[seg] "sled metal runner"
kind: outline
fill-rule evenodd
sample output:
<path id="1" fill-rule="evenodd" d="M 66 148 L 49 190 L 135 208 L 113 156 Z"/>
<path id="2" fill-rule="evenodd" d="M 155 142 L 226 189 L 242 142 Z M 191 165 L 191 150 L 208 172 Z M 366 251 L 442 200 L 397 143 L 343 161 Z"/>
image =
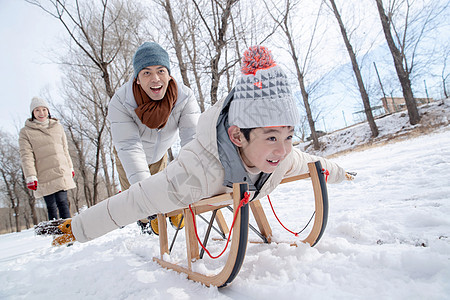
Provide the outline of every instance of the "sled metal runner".
<path id="1" fill-rule="evenodd" d="M 219 209 L 232 205 L 236 218 L 232 231 L 227 260 L 222 270 L 215 275 L 207 275 L 194 271 L 192 267 L 201 257 L 194 227 L 194 219 L 189 208 L 173 211 L 167 214 L 158 214 L 160 252 L 160 256 L 152 259 L 165 268 L 187 274 L 189 279 L 211 286 L 223 287 L 231 283 L 238 273 L 244 260 L 248 241 L 249 221 L 249 205 L 262 237 L 266 243 L 271 243 L 272 231 L 261 204 L 259 200 L 252 201 L 238 209 L 240 202 L 248 188 L 247 183 L 234 183 L 232 192 L 201 200 L 190 206 L 195 215 L 206 212 L 213 211 L 213 216 L 223 234 L 227 234 L 229 229 Z M 314 246 L 319 241 L 323 234 L 327 223 L 328 209 L 328 198 L 326 184 L 320 161 L 308 163 L 309 172 L 307 173 L 283 179 L 281 183 L 285 183 L 303 179 L 311 178 L 315 201 L 315 213 L 313 226 L 309 234 L 302 242 Z M 185 221 L 186 248 L 187 254 L 187 267 L 164 260 L 164 255 L 170 255 L 168 244 L 167 226 L 164 218 L 183 213 Z M 203 243 L 206 244 L 207 238 Z"/>

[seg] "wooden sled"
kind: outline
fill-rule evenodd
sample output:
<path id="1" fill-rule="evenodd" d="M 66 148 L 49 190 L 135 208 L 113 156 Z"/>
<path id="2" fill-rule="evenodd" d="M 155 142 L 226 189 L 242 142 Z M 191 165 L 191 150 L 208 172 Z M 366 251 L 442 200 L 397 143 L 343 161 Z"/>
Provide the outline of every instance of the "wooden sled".
<path id="1" fill-rule="evenodd" d="M 188 278 L 209 286 L 223 287 L 231 283 L 238 273 L 242 265 L 245 255 L 248 241 L 249 223 L 249 205 L 262 237 L 266 243 L 271 243 L 272 232 L 263 209 L 259 200 L 252 201 L 238 209 L 240 203 L 248 189 L 247 183 L 234 183 L 233 192 L 201 200 L 182 210 L 177 210 L 164 215 L 158 215 L 160 250 L 160 257 L 152 258 L 163 267 L 187 274 Z M 231 205 L 235 214 L 235 222 L 232 229 L 232 237 L 230 241 L 228 257 L 222 270 L 215 275 L 207 275 L 193 271 L 192 265 L 202 257 L 203 253 L 199 251 L 199 245 L 194 227 L 194 220 L 191 209 L 196 216 L 205 212 L 213 211 L 212 217 L 203 244 L 207 242 L 214 218 L 224 235 L 228 233 L 228 227 L 220 210 Z M 313 246 L 319 241 L 323 234 L 326 226 L 328 213 L 328 199 L 325 179 L 322 170 L 321 163 L 317 162 L 308 163 L 309 173 L 283 179 L 281 183 L 285 183 L 303 179 L 310 178 L 313 186 L 315 202 L 315 216 L 313 226 L 308 236 L 302 242 Z M 183 213 L 185 220 L 185 227 L 187 258 L 187 267 L 164 260 L 164 255 L 170 255 L 166 222 L 164 218 Z"/>

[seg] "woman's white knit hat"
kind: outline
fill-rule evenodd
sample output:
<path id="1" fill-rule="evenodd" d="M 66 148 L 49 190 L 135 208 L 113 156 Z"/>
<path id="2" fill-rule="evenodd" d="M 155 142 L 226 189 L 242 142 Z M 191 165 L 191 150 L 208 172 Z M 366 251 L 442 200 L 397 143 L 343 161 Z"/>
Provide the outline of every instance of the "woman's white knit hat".
<path id="1" fill-rule="evenodd" d="M 30 113 L 33 114 L 33 112 L 36 107 L 41 107 L 39 106 L 46 107 L 48 109 L 49 107 L 46 101 L 38 97 L 33 97 L 30 106 Z"/>
<path id="2" fill-rule="evenodd" d="M 242 75 L 237 81 L 235 88 L 234 95 L 229 108 L 229 125 L 235 125 L 241 128 L 249 128 L 279 126 L 297 126 L 300 120 L 298 109 L 293 98 L 291 90 L 286 75 L 280 67 L 276 65 L 269 50 L 265 47 L 261 46 L 253 46 L 244 52 L 242 60 L 243 64 L 242 71 Z"/>

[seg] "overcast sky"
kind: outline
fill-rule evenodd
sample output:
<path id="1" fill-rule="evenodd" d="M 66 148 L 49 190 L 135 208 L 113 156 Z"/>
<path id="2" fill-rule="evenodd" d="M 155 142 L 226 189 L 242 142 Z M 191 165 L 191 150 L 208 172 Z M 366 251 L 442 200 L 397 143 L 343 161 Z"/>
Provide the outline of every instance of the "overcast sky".
<path id="1" fill-rule="evenodd" d="M 50 45 L 54 44 L 62 34 L 62 30 L 58 22 L 38 8 L 27 3 L 23 0 L 0 0 L 0 88 L 1 92 L 0 103 L 0 129 L 16 134 L 18 129 L 23 127 L 25 120 L 30 116 L 29 105 L 32 97 L 43 95 L 45 89 L 55 90 L 60 77 L 57 65 L 50 63 L 48 56 Z"/>

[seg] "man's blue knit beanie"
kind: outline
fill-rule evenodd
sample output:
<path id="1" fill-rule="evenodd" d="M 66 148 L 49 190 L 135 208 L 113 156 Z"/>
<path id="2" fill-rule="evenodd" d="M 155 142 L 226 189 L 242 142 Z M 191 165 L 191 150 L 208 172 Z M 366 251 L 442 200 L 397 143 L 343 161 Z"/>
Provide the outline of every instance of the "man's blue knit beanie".
<path id="1" fill-rule="evenodd" d="M 169 56 L 167 52 L 158 44 L 153 42 L 145 42 L 139 47 L 134 55 L 133 61 L 134 73 L 134 78 L 136 78 L 141 70 L 146 67 L 151 66 L 160 65 L 166 67 L 170 75 L 170 65 Z"/>

